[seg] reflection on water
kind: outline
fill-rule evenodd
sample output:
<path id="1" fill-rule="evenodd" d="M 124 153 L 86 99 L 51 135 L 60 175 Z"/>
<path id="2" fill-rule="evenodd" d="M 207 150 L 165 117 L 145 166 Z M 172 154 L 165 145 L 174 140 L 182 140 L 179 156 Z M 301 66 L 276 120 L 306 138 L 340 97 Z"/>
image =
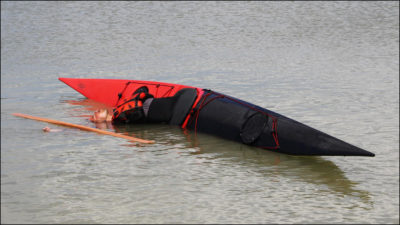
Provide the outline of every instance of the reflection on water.
<path id="1" fill-rule="evenodd" d="M 186 137 L 186 139 L 192 139 L 188 147 L 195 147 L 199 150 L 190 154 L 198 155 L 212 153 L 218 153 L 215 158 L 225 158 L 232 162 L 253 168 L 266 177 L 271 176 L 271 171 L 275 175 L 291 178 L 295 180 L 301 180 L 310 183 L 326 186 L 332 191 L 346 195 L 356 196 L 366 201 L 370 199 L 368 191 L 358 190 L 356 188 L 357 183 L 349 180 L 341 169 L 333 162 L 318 156 L 291 156 L 249 146 L 229 141 L 203 134 L 194 135 L 192 131 L 189 135 L 182 132 Z M 217 142 L 221 143 L 215 144 Z"/>

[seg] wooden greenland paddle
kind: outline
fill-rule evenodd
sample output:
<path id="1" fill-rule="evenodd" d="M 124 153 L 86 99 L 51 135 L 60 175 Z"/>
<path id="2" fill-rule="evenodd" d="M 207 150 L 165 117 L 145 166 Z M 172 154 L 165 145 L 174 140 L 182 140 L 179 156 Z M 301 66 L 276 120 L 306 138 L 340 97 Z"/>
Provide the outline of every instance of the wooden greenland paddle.
<path id="1" fill-rule="evenodd" d="M 102 134 L 123 138 L 133 141 L 147 144 L 151 144 L 156 143 L 152 140 L 146 140 L 133 137 L 116 133 L 111 132 L 94 128 L 88 127 L 81 125 L 74 124 L 61 121 L 44 118 L 32 116 L 24 114 L 18 113 L 13 113 L 12 115 L 19 117 L 35 120 L 46 122 L 58 125 L 81 129 L 81 130 L 90 131 Z"/>

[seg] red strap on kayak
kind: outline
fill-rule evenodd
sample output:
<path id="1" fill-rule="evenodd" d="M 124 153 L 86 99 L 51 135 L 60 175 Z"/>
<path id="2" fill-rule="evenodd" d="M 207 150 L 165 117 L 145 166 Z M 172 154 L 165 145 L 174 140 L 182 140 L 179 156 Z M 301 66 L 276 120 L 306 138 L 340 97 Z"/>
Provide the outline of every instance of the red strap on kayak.
<path id="1" fill-rule="evenodd" d="M 118 97 L 117 101 L 115 105 L 118 106 L 118 104 L 120 100 L 125 92 L 127 88 L 131 82 L 130 81 L 126 83 L 124 89 L 120 92 L 118 93 Z"/>
<path id="2" fill-rule="evenodd" d="M 130 84 L 134 84 L 150 86 L 150 85 L 154 86 L 155 84 L 156 88 L 156 94 L 153 96 L 157 98 L 159 97 L 158 95 L 159 89 L 161 86 L 168 87 L 170 88 L 160 97 L 165 97 L 170 95 L 172 91 L 172 90 L 176 87 L 172 85 L 160 84 L 159 83 L 157 84 L 146 82 L 137 82 L 127 81 L 125 85 L 121 92 L 118 93 L 118 98 L 116 104 L 115 102 L 115 106 L 118 106 L 119 103 L 125 93 L 127 89 Z"/>
<path id="3" fill-rule="evenodd" d="M 249 108 L 253 110 L 261 113 L 266 116 L 271 118 L 272 120 L 272 131 L 271 133 L 273 137 L 275 144 L 276 145 L 271 147 L 269 146 L 257 146 L 259 147 L 272 150 L 279 149 L 280 147 L 278 138 L 277 127 L 277 118 L 273 116 L 268 113 L 258 109 L 253 106 L 233 98 L 225 95 L 219 94 L 212 98 L 206 102 L 205 101 L 206 98 L 212 94 L 212 92 L 208 92 L 210 93 L 205 94 L 203 98 L 195 115 L 195 136 L 197 132 L 197 124 L 200 111 L 208 104 L 213 101 L 219 98 L 225 98 L 235 102 Z"/>

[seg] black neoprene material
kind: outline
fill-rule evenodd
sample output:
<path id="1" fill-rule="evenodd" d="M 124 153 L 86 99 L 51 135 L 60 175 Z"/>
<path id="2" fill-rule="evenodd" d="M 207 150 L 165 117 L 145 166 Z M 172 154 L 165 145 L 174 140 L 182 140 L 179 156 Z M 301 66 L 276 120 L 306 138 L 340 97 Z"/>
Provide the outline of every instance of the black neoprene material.
<path id="1" fill-rule="evenodd" d="M 181 125 L 190 111 L 197 96 L 197 90 L 190 88 L 184 88 L 176 93 L 173 97 L 159 98 L 154 98 L 149 108 L 147 119 L 147 122 L 152 122 L 156 123 L 163 122 L 168 123 L 172 125 Z"/>
<path id="2" fill-rule="evenodd" d="M 196 89 L 189 88 L 185 88 L 176 93 L 176 95 L 175 95 L 177 98 L 172 111 L 172 115 L 169 124 L 174 125 L 182 125 L 182 124 L 186 118 L 192 108 L 193 105 L 197 97 L 197 93 Z"/>
<path id="3" fill-rule="evenodd" d="M 250 108 L 226 98 L 218 98 L 219 94 L 214 92 L 209 92 L 212 94 L 199 101 L 204 102 L 203 107 L 197 106 L 195 110 L 196 112 L 190 119 L 187 125 L 187 129 L 194 129 L 197 131 L 215 135 L 231 140 L 254 145 L 260 137 L 262 135 L 266 145 L 269 146 L 275 146 L 275 143 L 272 137 L 268 118 L 264 115 L 255 111 Z"/>
<path id="4" fill-rule="evenodd" d="M 240 135 L 243 142 L 243 143 L 247 144 L 251 144 L 256 140 L 259 138 L 268 122 L 268 117 L 267 117 L 261 113 L 257 112 L 252 115 L 247 118 L 247 119 L 243 124 L 240 130 Z"/>
<path id="5" fill-rule="evenodd" d="M 148 122 L 156 123 L 163 122 L 168 122 L 170 119 L 172 114 L 172 110 L 176 99 L 175 97 L 168 97 L 166 98 L 154 98 L 149 108 L 147 119 Z"/>

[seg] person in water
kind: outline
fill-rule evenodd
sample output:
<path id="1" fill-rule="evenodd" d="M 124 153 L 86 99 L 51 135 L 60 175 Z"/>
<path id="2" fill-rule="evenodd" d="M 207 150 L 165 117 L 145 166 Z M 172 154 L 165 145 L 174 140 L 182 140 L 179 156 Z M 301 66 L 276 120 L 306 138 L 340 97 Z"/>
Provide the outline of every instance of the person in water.
<path id="1" fill-rule="evenodd" d="M 155 97 L 151 94 L 146 86 L 143 86 L 139 88 L 129 96 L 123 96 L 122 94 L 118 94 L 118 100 L 115 108 L 105 108 L 96 110 L 89 118 L 90 121 L 96 123 L 96 127 L 102 129 L 115 124 L 149 123 L 167 123 L 171 125 L 182 125 L 186 118 L 187 121 L 192 105 L 197 97 L 197 90 L 190 88 L 185 88 L 178 91 L 172 96 L 168 97 Z M 51 132 L 56 130 L 46 127 L 42 129 L 45 132 Z M 107 127 L 103 127 L 106 123 Z"/>
<path id="2" fill-rule="evenodd" d="M 106 122 L 119 123 L 142 123 L 147 122 L 148 115 L 150 107 L 154 99 L 155 99 L 153 95 L 148 93 L 147 87 L 141 87 L 132 94 L 130 98 L 125 98 L 118 106 L 113 109 L 100 109 L 94 112 L 94 113 L 89 120 L 96 123 Z M 168 101 L 169 98 L 159 98 L 155 101 L 161 101 L 163 102 Z"/>
<path id="3" fill-rule="evenodd" d="M 156 98 L 151 94 L 146 86 L 142 86 L 135 91 L 129 98 L 122 98 L 121 94 L 116 107 L 112 109 L 100 109 L 94 112 L 93 116 L 90 117 L 90 121 L 97 123 L 106 122 L 110 122 L 114 124 L 148 123 L 167 123 L 177 125 L 181 125 L 188 114 L 197 95 L 196 89 L 182 89 L 170 97 L 162 97 Z"/>

